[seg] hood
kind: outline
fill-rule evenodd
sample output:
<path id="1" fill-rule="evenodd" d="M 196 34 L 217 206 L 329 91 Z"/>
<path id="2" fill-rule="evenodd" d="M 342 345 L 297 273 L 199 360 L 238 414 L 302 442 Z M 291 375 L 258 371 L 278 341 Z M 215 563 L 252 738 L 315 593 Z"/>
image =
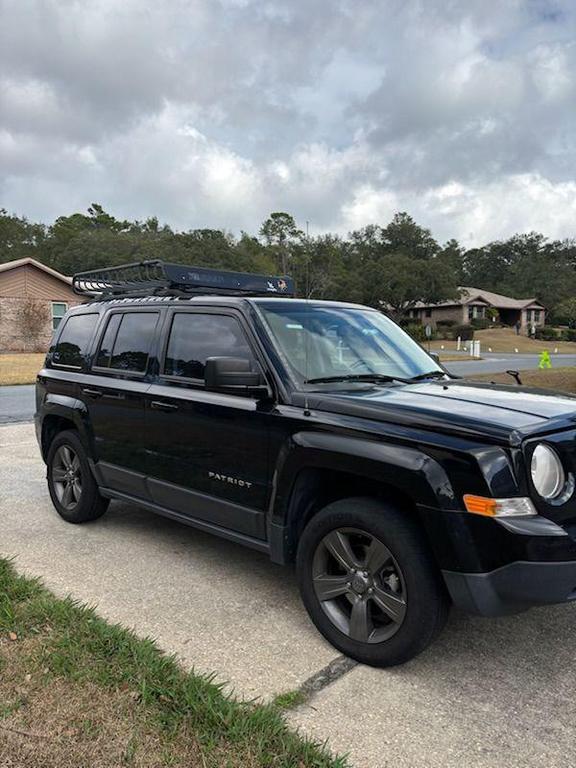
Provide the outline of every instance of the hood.
<path id="1" fill-rule="evenodd" d="M 308 403 L 310 408 L 394 423 L 408 424 L 417 428 L 510 440 L 513 432 L 520 437 L 567 428 L 573 428 L 576 421 L 576 396 L 559 394 L 553 391 L 459 380 L 445 381 L 440 380 L 406 384 L 349 388 L 343 390 L 308 394 Z"/>

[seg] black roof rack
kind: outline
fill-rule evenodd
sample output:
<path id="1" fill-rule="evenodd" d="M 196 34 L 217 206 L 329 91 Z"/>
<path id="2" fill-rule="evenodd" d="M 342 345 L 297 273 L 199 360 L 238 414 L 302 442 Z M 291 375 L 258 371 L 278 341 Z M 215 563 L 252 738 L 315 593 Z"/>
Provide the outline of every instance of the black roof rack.
<path id="1" fill-rule="evenodd" d="M 161 296 L 223 295 L 238 296 L 261 296 L 280 295 L 288 297 L 294 296 L 294 286 L 292 278 L 225 271 L 163 262 L 162 260 L 151 260 L 80 272 L 73 275 L 72 283 L 74 291 L 78 294 L 101 298 L 139 297 L 152 295 Z"/>

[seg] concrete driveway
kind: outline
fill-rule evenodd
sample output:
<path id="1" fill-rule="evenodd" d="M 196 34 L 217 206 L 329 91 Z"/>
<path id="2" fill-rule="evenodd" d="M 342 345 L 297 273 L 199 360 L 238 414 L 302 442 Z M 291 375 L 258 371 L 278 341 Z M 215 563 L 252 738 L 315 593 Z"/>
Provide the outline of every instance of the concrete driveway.
<path id="1" fill-rule="evenodd" d="M 53 590 L 96 605 L 102 615 L 156 638 L 161 646 L 200 671 L 214 671 L 242 697 L 268 697 L 314 682 L 317 691 L 306 705 L 289 713 L 291 723 L 350 756 L 356 768 L 408 767 L 437 768 L 555 767 L 576 765 L 576 606 L 552 607 L 505 619 L 487 620 L 454 614 L 440 640 L 422 656 L 399 669 L 377 670 L 357 665 L 338 667 L 339 655 L 316 633 L 300 604 L 291 570 L 274 566 L 262 555 L 126 505 L 113 504 L 107 516 L 92 524 L 74 527 L 61 521 L 51 507 L 45 487 L 44 468 L 38 456 L 31 424 L 0 427 L 0 555 L 15 557 L 19 570 L 42 577 Z M 337 670 L 332 683 L 326 670 Z"/>

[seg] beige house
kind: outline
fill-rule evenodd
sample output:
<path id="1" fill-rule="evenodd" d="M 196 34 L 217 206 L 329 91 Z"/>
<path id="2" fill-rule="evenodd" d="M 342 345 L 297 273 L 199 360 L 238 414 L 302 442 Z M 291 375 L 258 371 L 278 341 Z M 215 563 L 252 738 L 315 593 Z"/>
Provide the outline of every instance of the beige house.
<path id="1" fill-rule="evenodd" d="M 53 332 L 57 327 L 69 307 L 82 303 L 81 298 L 73 292 L 70 278 L 31 258 L 25 258 L 0 264 L 0 352 L 13 351 L 44 351 L 48 348 Z"/>
<path id="2" fill-rule="evenodd" d="M 459 324 L 468 324 L 475 319 L 486 319 L 490 317 L 489 309 L 495 309 L 498 313 L 498 321 L 504 325 L 515 326 L 519 322 L 522 329 L 526 330 L 532 327 L 544 325 L 546 310 L 544 306 L 534 298 L 522 299 L 516 299 L 489 291 L 471 287 L 459 287 L 460 296 L 458 300 L 447 301 L 436 304 L 425 304 L 421 302 L 409 312 L 410 317 L 420 320 L 423 324 L 435 327 L 439 321 L 452 320 Z"/>

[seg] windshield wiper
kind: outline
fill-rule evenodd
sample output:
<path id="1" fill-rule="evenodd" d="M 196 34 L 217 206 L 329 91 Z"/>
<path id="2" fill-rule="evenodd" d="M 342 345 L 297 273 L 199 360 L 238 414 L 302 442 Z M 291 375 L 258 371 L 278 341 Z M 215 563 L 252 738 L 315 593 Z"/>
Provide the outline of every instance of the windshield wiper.
<path id="1" fill-rule="evenodd" d="M 435 370 L 419 374 L 409 379 L 412 382 L 429 378 L 444 378 L 447 374 L 442 371 Z"/>
<path id="2" fill-rule="evenodd" d="M 346 374 L 313 378 L 307 380 L 303 383 L 310 384 L 330 383 L 345 382 L 369 382 L 381 383 L 397 381 L 404 383 L 409 383 L 409 379 L 393 376 L 375 373 L 368 373 L 364 374 Z"/>

